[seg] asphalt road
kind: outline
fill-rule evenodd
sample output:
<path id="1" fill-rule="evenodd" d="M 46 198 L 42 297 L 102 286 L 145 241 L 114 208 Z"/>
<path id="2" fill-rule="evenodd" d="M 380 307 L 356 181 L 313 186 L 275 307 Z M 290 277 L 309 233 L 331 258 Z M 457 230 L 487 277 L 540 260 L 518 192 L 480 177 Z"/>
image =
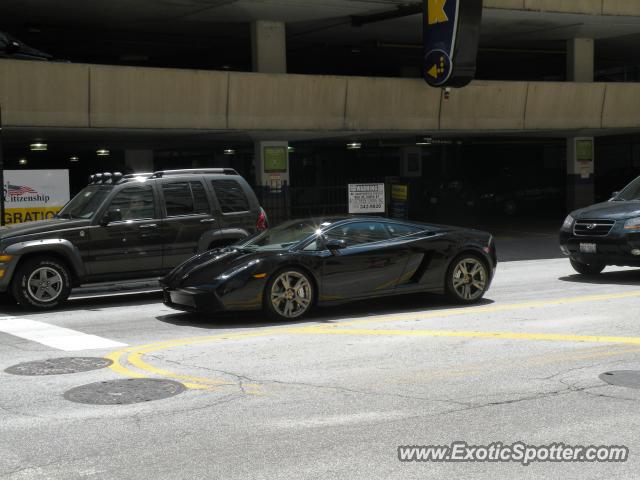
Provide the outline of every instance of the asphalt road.
<path id="1" fill-rule="evenodd" d="M 458 309 L 438 297 L 423 295 L 362 303 L 318 311 L 305 322 L 275 325 L 257 314 L 207 318 L 173 312 L 159 303 L 158 294 L 76 299 L 64 312 L 26 315 L 16 307 L 3 307 L 0 331 L 32 325 L 18 336 L 0 332 L 0 370 L 22 362 L 69 356 L 108 357 L 116 362 L 109 369 L 55 376 L 23 376 L 0 373 L 0 478 L 103 479 L 244 479 L 501 478 L 637 478 L 640 465 L 640 389 L 611 386 L 598 377 L 606 371 L 640 370 L 640 271 L 610 268 L 595 281 L 574 276 L 565 258 L 502 263 L 486 301 L 477 307 Z M 537 463 L 526 467 L 516 463 L 400 463 L 397 446 L 447 444 L 459 440 L 478 445 L 496 442 L 542 445 L 560 442 L 571 445 L 627 445 L 631 456 L 627 463 Z M 130 405 L 88 405 L 68 401 L 62 396 L 68 389 L 96 382 L 144 376 L 177 380 L 191 388 L 171 398 Z M 83 342 L 91 340 L 99 348 L 82 350 Z M 67 351 L 46 344 L 58 345 L 65 338 Z"/>

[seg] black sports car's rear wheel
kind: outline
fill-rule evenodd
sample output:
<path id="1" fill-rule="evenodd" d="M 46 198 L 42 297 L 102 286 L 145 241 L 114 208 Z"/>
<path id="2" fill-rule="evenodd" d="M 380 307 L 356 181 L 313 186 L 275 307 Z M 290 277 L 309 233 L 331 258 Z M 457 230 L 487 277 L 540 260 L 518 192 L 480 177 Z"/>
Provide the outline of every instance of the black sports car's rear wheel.
<path id="1" fill-rule="evenodd" d="M 604 269 L 606 265 L 598 264 L 588 264 L 576 261 L 577 260 L 570 259 L 570 262 L 575 271 L 581 274 L 586 275 L 597 275 L 601 273 Z"/>
<path id="2" fill-rule="evenodd" d="M 489 281 L 489 274 L 486 264 L 479 258 L 470 254 L 459 256 L 455 259 L 448 273 L 447 282 L 447 290 L 450 296 L 458 303 L 474 303 L 480 300 L 484 295 L 488 287 Z"/>
<path id="3" fill-rule="evenodd" d="M 313 305 L 315 293 L 313 283 L 306 273 L 301 270 L 293 268 L 289 268 L 276 273 L 267 284 L 265 295 L 265 307 L 270 316 L 277 320 L 290 320 L 300 318 L 310 311 Z"/>

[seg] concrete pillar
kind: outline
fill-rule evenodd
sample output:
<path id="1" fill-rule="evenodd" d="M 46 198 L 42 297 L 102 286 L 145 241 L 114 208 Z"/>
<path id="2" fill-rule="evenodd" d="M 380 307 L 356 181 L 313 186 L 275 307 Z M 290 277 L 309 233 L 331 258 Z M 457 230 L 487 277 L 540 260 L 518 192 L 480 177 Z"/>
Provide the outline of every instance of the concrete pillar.
<path id="1" fill-rule="evenodd" d="M 271 187 L 272 190 L 277 190 L 285 183 L 290 184 L 289 165 L 288 141 L 260 141 L 255 143 L 255 161 L 256 183 L 258 185 Z"/>
<path id="2" fill-rule="evenodd" d="M 594 137 L 569 137 L 567 141 L 567 208 L 571 210 L 592 204 L 595 200 L 594 177 Z M 594 40 L 587 38 L 575 38 L 567 41 L 567 80 L 573 82 L 594 82 Z"/>
<path id="3" fill-rule="evenodd" d="M 567 209 L 570 211 L 587 206 L 594 203 L 595 199 L 594 180 L 594 137 L 572 137 L 567 139 L 567 151 L 568 155 L 567 176 Z"/>
<path id="4" fill-rule="evenodd" d="M 253 71 L 265 73 L 287 73 L 286 44 L 286 30 L 285 23 L 272 21 L 259 20 L 252 23 L 251 29 L 252 43 L 252 53 Z"/>
<path id="5" fill-rule="evenodd" d="M 139 173 L 154 172 L 154 157 L 153 150 L 125 150 L 125 166 L 128 172 L 126 173 Z"/>
<path id="6" fill-rule="evenodd" d="M 594 82 L 594 40 L 587 38 L 575 38 L 567 41 L 567 80 L 573 82 Z"/>

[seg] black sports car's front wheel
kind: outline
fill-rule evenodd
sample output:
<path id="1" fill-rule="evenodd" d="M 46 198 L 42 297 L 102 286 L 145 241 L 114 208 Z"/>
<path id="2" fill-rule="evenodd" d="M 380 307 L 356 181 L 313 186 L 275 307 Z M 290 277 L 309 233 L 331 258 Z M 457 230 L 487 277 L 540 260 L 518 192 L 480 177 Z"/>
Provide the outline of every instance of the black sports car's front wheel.
<path id="1" fill-rule="evenodd" d="M 288 268 L 275 273 L 266 286 L 264 303 L 267 313 L 276 320 L 283 321 L 297 319 L 302 317 L 310 311 L 314 303 L 315 296 L 314 285 L 307 273 L 299 269 L 293 268 Z"/>
<path id="2" fill-rule="evenodd" d="M 459 257 L 454 260 L 448 272 L 446 286 L 450 297 L 458 303 L 470 304 L 479 301 L 484 295 L 487 290 L 489 283 L 489 273 L 486 264 L 479 258 L 471 254 L 467 254 Z"/>

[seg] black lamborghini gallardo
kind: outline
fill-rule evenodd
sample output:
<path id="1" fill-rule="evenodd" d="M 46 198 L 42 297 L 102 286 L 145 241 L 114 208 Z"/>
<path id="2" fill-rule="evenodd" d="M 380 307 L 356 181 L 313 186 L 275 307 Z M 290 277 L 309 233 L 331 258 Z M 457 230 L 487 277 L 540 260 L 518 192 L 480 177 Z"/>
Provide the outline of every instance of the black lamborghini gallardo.
<path id="1" fill-rule="evenodd" d="M 371 217 L 344 217 L 338 218 L 294 220 L 263 232 L 230 247 L 210 251 L 192 258 L 175 269 L 162 280 L 165 304 L 178 310 L 205 311 L 264 310 L 273 318 L 280 320 L 298 319 L 309 312 L 315 305 L 323 306 L 370 298 L 420 292 L 445 292 L 456 302 L 466 304 L 478 302 L 489 288 L 497 264 L 495 246 L 491 235 L 481 231 Z"/>

